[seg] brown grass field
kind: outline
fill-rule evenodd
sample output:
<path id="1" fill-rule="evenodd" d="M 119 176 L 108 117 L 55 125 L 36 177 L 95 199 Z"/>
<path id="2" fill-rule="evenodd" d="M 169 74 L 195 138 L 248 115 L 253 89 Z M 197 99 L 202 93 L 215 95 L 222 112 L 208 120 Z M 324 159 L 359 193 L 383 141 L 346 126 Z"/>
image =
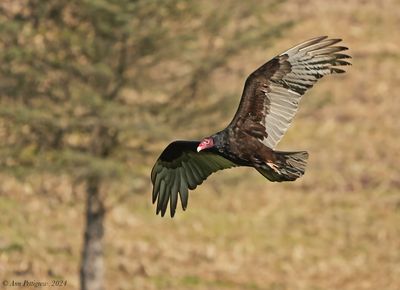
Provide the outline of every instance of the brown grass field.
<path id="1" fill-rule="evenodd" d="M 278 184 L 267 182 L 256 172 L 245 168 L 216 173 L 191 195 L 187 212 L 179 211 L 174 219 L 158 217 L 150 200 L 151 185 L 149 180 L 142 194 L 134 195 L 108 213 L 106 229 L 106 289 L 216 290 L 221 289 L 286 290 L 400 290 L 400 120 L 400 71 L 400 2 L 396 0 L 370 1 L 328 1 L 286 1 L 277 17 L 298 21 L 290 31 L 266 51 L 258 51 L 235 60 L 234 65 L 244 70 L 242 77 L 235 79 L 230 88 L 240 93 L 244 78 L 256 67 L 274 55 L 301 41 L 320 35 L 343 38 L 353 59 L 347 74 L 330 76 L 323 80 L 304 97 L 298 115 L 278 149 L 285 150 L 309 150 L 310 158 L 305 176 L 294 183 Z M 51 191 L 35 194 L 29 185 L 22 185 L 3 173 L 0 196 L 0 279 L 45 281 L 57 278 L 68 280 L 67 289 L 79 289 L 79 266 L 83 227 L 83 196 L 75 197 L 67 182 L 55 181 L 46 185 Z M 238 100 L 231 101 L 233 113 Z M 52 190 L 61 191 L 61 195 L 53 195 Z"/>

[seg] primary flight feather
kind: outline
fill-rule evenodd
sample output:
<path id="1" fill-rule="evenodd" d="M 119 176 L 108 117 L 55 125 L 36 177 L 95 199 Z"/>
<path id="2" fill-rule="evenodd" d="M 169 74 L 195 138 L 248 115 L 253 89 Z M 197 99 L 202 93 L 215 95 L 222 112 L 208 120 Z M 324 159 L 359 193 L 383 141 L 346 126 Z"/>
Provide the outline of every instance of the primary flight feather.
<path id="1" fill-rule="evenodd" d="M 278 182 L 295 180 L 304 174 L 308 156 L 307 151 L 291 152 L 283 152 L 274 150 L 290 125 L 297 111 L 301 97 L 322 77 L 329 74 L 346 72 L 341 67 L 351 64 L 347 61 L 351 56 L 343 53 L 348 47 L 335 45 L 342 39 L 329 39 L 326 35 L 308 40 L 284 52 L 270 60 L 253 72 L 246 80 L 238 110 L 231 122 L 225 129 L 200 141 L 174 141 L 166 147 L 156 162 L 151 173 L 151 179 L 153 186 L 152 201 L 157 203 L 156 212 L 164 216 L 169 204 L 171 218 L 174 216 L 178 201 L 178 194 L 185 211 L 188 201 L 188 191 L 194 189 L 199 185 L 210 175 L 216 171 L 238 166 L 244 166 L 253 167 L 269 180 Z"/>

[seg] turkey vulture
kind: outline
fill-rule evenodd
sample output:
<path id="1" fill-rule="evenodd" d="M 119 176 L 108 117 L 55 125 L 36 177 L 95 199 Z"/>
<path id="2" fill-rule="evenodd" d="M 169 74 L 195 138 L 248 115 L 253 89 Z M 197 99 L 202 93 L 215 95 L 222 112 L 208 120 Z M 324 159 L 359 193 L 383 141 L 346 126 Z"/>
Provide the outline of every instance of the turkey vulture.
<path id="1" fill-rule="evenodd" d="M 152 201 L 157 203 L 156 214 L 160 213 L 164 216 L 169 202 L 171 218 L 175 213 L 179 194 L 183 210 L 187 208 L 188 198 L 188 189 L 193 190 L 205 180 L 211 174 L 219 170 L 240 166 L 253 167 L 267 179 L 274 182 L 293 181 L 300 177 L 304 174 L 308 156 L 307 151 L 291 152 L 274 151 L 276 146 L 287 130 L 297 112 L 300 99 L 317 81 L 325 75 L 336 73 L 344 73 L 340 66 L 351 65 L 345 60 L 352 57 L 342 52 L 348 47 L 335 45 L 342 39 L 330 39 L 326 36 L 311 39 L 296 46 L 271 59 L 252 73 L 246 80 L 239 107 L 230 124 L 223 130 L 200 141 L 174 141 L 167 146 L 156 162 L 151 173 L 151 179 L 153 186 Z"/>

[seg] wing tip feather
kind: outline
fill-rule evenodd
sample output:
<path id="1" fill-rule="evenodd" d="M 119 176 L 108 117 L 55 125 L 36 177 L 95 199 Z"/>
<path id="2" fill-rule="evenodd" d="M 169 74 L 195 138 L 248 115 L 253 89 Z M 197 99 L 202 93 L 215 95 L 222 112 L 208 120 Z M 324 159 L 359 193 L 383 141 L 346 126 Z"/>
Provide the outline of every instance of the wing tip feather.
<path id="1" fill-rule="evenodd" d="M 331 74 L 338 74 L 345 73 L 346 71 L 342 69 L 336 68 L 331 68 Z"/>

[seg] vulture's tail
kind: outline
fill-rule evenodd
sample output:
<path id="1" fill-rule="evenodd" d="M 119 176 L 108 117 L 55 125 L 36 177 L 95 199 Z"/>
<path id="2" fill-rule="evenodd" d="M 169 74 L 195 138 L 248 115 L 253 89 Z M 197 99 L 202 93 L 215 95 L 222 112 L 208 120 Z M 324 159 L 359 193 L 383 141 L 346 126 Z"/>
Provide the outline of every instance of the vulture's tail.
<path id="1" fill-rule="evenodd" d="M 272 163 L 266 163 L 261 166 L 256 168 L 261 174 L 271 181 L 281 182 L 284 181 L 293 181 L 300 177 L 304 174 L 306 165 L 307 164 L 308 154 L 306 151 L 294 152 L 285 152 L 275 151 L 276 162 Z"/>

